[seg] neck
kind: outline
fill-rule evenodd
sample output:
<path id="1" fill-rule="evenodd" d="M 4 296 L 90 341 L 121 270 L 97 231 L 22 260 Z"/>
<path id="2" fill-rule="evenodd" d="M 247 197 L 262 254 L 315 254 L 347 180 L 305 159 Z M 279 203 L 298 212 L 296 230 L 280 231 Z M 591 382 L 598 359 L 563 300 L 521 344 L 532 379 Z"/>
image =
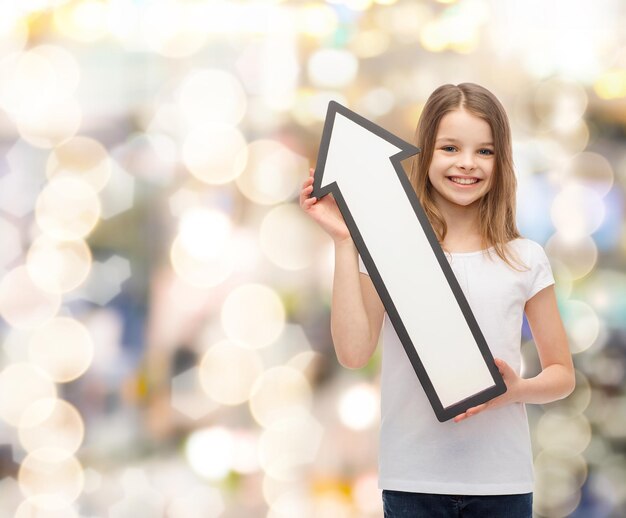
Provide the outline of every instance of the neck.
<path id="1" fill-rule="evenodd" d="M 478 201 L 468 206 L 461 206 L 450 203 L 437 195 L 435 201 L 447 225 L 447 232 L 444 243 L 457 248 L 474 248 L 482 246 L 479 228 L 478 205 Z"/>

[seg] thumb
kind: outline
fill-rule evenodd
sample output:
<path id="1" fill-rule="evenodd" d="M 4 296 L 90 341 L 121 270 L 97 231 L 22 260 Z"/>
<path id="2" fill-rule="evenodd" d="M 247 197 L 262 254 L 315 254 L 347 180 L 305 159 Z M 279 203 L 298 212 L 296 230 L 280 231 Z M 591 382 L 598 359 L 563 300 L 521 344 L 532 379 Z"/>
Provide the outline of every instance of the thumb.
<path id="1" fill-rule="evenodd" d="M 512 372 L 512 368 L 503 360 L 499 358 L 495 358 L 495 362 L 501 374 L 505 377 L 506 377 Z"/>

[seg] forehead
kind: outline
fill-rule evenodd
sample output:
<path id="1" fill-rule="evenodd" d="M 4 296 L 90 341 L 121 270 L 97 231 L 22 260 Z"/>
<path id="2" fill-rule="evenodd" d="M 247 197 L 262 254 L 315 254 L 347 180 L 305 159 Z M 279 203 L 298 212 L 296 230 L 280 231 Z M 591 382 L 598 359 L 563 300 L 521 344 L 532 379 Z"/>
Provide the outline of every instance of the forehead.
<path id="1" fill-rule="evenodd" d="M 455 110 L 444 115 L 440 121 L 437 133 L 437 140 L 445 139 L 470 143 L 483 144 L 492 143 L 493 139 L 491 128 L 489 124 L 483 119 L 472 114 L 464 110 Z"/>

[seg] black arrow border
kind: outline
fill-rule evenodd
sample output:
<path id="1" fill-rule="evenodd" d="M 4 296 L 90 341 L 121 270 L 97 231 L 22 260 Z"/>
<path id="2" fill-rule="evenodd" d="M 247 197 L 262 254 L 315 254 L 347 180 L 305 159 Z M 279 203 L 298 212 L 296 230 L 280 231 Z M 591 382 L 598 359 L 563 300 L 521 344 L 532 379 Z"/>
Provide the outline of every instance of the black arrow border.
<path id="1" fill-rule="evenodd" d="M 506 385 L 496 365 L 490 350 L 465 297 L 439 243 L 434 231 L 400 162 L 420 152 L 420 149 L 403 140 L 376 124 L 335 101 L 330 101 L 328 107 L 315 170 L 312 196 L 319 198 L 332 193 L 343 216 L 354 242 L 398 336 L 424 389 L 438 420 L 444 422 L 464 412 L 468 409 L 486 402 L 506 392 Z M 329 149 L 335 118 L 337 112 L 401 149 L 399 153 L 390 157 L 391 162 L 452 291 L 462 312 L 494 381 L 493 386 L 456 403 L 448 407 L 444 407 L 424 367 L 373 260 L 342 194 L 338 187 L 337 182 L 333 182 L 321 189 L 321 184 Z"/>

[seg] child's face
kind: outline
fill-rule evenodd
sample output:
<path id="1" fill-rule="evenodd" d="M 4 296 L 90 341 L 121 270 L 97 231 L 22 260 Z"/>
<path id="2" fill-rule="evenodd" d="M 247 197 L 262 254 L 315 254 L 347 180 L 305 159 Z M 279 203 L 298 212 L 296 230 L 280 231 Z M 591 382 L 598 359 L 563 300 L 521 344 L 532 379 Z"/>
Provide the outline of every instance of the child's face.
<path id="1" fill-rule="evenodd" d="M 445 205 L 463 206 L 468 207 L 475 203 L 490 190 L 491 179 L 495 164 L 494 147 L 491 129 L 486 121 L 462 109 L 459 109 L 448 113 L 441 119 L 437 133 L 434 151 L 428 175 L 434 189 L 435 203 L 441 208 Z"/>

